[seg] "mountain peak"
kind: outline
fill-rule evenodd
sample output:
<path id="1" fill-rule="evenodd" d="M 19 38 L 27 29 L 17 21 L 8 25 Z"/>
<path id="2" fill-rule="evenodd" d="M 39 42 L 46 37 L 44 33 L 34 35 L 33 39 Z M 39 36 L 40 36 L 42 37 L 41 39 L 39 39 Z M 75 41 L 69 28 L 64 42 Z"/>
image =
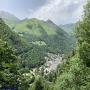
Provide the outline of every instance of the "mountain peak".
<path id="1" fill-rule="evenodd" d="M 49 19 L 45 22 L 52 26 L 58 26 L 51 20 Z"/>
<path id="2" fill-rule="evenodd" d="M 51 23 L 53 23 L 53 20 L 52 22 L 49 18 L 46 22 Z"/>

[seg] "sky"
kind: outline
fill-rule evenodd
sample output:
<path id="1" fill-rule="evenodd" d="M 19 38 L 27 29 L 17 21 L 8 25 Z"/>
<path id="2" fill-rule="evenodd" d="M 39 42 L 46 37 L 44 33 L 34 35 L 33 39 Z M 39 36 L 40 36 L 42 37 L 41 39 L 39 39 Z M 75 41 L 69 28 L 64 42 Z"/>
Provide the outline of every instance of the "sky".
<path id="1" fill-rule="evenodd" d="M 50 19 L 51 20 L 55 23 L 59 25 L 59 24 L 63 24 L 74 23 L 80 19 L 83 13 L 83 5 L 84 5 L 86 0 L 0 0 L 0 11 L 6 11 L 10 13 L 15 15 L 17 17 L 21 19 L 28 18 L 37 18 L 41 20 L 46 20 Z"/>

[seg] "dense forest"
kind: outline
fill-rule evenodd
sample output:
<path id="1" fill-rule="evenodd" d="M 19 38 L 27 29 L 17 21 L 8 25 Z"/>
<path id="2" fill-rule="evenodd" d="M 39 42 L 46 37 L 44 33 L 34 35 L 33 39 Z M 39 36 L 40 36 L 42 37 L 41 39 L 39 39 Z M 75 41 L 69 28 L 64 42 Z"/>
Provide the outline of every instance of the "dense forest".
<path id="1" fill-rule="evenodd" d="M 14 16 L 6 18 L 0 14 L 0 65 L 0 90 L 90 90 L 90 0 L 87 0 L 87 4 L 84 7 L 84 15 L 82 16 L 82 20 L 81 20 L 74 24 L 63 26 L 58 26 L 55 24 L 50 20 L 45 21 L 36 19 L 35 18 L 31 19 L 27 19 L 21 20 L 21 21 Z M 55 59 L 56 61 L 58 56 L 60 60 L 61 60 L 56 69 L 48 71 L 47 68 L 49 67 L 45 64 L 52 61 L 55 63 Z M 67 28 L 70 31 L 66 31 Z"/>

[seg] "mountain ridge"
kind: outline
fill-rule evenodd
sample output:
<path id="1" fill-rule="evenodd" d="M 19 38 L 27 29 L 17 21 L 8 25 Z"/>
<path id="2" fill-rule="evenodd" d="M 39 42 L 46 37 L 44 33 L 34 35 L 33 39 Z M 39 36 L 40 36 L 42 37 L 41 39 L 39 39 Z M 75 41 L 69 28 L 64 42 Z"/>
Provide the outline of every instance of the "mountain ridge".
<path id="1" fill-rule="evenodd" d="M 37 41 L 41 41 L 39 40 L 43 41 L 48 44 L 49 43 L 50 43 L 52 40 L 54 45 L 56 44 L 53 42 L 56 42 L 58 44 L 57 40 L 59 40 L 60 41 L 59 44 L 62 48 L 63 45 L 60 44 L 61 41 L 61 43 L 65 45 L 66 43 L 62 41 L 65 40 L 66 40 L 67 44 L 68 42 L 68 37 L 70 39 L 68 34 L 62 29 L 55 24 L 51 21 L 49 19 L 49 24 L 46 20 L 46 22 L 42 20 L 39 20 L 34 18 L 32 19 L 27 19 L 22 21 L 18 24 L 16 26 L 14 30 L 16 32 L 19 34 L 22 34 L 22 37 L 24 37 L 24 39 L 28 40 L 28 42 L 34 41 L 33 42 Z M 52 46 L 52 44 L 49 44 L 50 45 Z M 53 40 L 55 39 L 55 41 Z"/>
<path id="2" fill-rule="evenodd" d="M 16 24 L 20 22 L 20 19 L 15 16 L 12 14 L 8 12 L 4 11 L 0 11 L 0 18 L 2 18 L 5 22 L 6 23 L 10 26 L 8 27 L 12 27 L 11 28 L 15 26 Z"/>

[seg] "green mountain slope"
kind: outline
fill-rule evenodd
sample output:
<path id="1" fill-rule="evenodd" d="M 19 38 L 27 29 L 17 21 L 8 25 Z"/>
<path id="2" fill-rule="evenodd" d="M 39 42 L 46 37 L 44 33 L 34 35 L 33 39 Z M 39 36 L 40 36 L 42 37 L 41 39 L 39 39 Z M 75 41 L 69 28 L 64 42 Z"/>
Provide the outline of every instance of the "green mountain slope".
<path id="1" fill-rule="evenodd" d="M 77 42 L 75 35 L 76 24 L 75 23 L 71 23 L 71 24 L 62 25 L 58 26 L 60 27 L 66 32 L 69 34 L 72 40 L 73 45 L 75 46 L 76 44 L 76 40 Z"/>
<path id="2" fill-rule="evenodd" d="M 76 24 L 72 23 L 70 24 L 60 25 L 61 28 L 69 34 L 72 35 L 74 35 L 75 31 L 75 28 Z"/>
<path id="3" fill-rule="evenodd" d="M 11 46 L 12 49 L 14 49 L 18 57 L 20 57 L 22 59 L 22 63 L 21 61 L 23 67 L 29 67 L 27 68 L 39 66 L 40 65 L 44 63 L 44 58 L 43 54 L 41 51 L 39 52 L 40 49 L 37 47 L 37 50 L 35 45 L 33 45 L 29 44 L 19 37 L 20 36 L 11 30 L 10 29 L 4 22 L 1 18 L 0 21 L 0 39 L 2 39 L 2 40 L 7 42 L 9 46 Z M 40 56 L 41 54 L 42 53 L 42 56 Z"/>
<path id="4" fill-rule="evenodd" d="M 9 13 L 4 11 L 0 11 L 0 18 L 2 18 L 11 28 L 15 26 L 16 24 L 20 22 L 20 20 L 15 16 Z"/>
<path id="5" fill-rule="evenodd" d="M 14 30 L 23 38 L 30 43 L 34 44 L 38 46 L 41 46 L 46 47 L 47 51 L 53 53 L 65 53 L 71 50 L 71 45 L 72 47 L 71 42 L 71 40 L 69 35 L 64 31 L 56 25 L 51 21 L 49 20 L 45 22 L 46 21 L 39 20 L 34 18 L 32 19 L 26 19 L 22 21 L 18 24 L 16 26 Z"/>

